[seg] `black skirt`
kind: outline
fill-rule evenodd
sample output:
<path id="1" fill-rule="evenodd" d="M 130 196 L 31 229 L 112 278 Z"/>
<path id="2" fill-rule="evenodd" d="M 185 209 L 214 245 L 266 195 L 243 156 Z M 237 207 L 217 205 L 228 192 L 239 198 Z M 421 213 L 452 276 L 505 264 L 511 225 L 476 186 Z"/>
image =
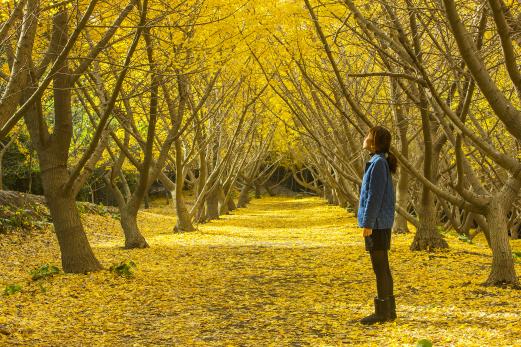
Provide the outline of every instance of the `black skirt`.
<path id="1" fill-rule="evenodd" d="M 389 250 L 391 242 L 391 233 L 392 235 L 391 229 L 373 229 L 371 235 L 365 237 L 365 247 L 366 251 L 379 250 Z"/>

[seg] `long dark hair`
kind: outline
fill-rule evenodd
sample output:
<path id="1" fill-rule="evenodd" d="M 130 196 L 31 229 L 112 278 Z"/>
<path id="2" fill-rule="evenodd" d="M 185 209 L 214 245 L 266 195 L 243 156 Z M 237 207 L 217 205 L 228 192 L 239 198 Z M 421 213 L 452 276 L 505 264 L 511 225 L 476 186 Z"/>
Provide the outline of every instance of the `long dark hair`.
<path id="1" fill-rule="evenodd" d="M 375 153 L 383 153 L 387 154 L 387 161 L 389 165 L 390 170 L 392 173 L 396 173 L 397 167 L 397 158 L 393 154 L 389 152 L 392 138 L 390 131 L 386 128 L 381 126 L 373 126 L 369 131 L 373 140 L 375 151 Z"/>

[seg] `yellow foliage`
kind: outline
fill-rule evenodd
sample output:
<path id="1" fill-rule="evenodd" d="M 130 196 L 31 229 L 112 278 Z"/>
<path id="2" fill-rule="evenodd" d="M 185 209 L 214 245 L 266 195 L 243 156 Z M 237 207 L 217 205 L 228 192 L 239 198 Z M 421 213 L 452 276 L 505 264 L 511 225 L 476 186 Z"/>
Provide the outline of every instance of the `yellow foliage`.
<path id="1" fill-rule="evenodd" d="M 1 69 L 0 69 L 3 74 L 7 75 L 11 74 L 10 73 L 9 65 L 7 63 L 3 63 L 5 64 L 2 64 Z"/>

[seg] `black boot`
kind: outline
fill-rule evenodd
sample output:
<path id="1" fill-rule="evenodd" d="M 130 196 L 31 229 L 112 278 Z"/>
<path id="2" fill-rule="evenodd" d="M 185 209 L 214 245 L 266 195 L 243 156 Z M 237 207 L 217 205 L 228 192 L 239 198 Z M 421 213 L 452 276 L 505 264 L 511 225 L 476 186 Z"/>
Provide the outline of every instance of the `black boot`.
<path id="1" fill-rule="evenodd" d="M 365 325 L 371 325 L 376 323 L 385 321 L 384 310 L 384 308 L 383 303 L 384 305 L 385 301 L 376 297 L 374 299 L 375 313 L 372 314 L 362 319 L 361 320 L 360 322 Z"/>
<path id="2" fill-rule="evenodd" d="M 395 297 L 393 296 L 391 296 L 386 299 L 386 305 L 388 305 L 388 320 L 392 320 L 396 319 L 396 310 Z"/>
<path id="3" fill-rule="evenodd" d="M 395 300 L 394 296 L 390 296 L 382 300 L 382 314 L 386 322 L 387 321 L 391 321 L 395 319 L 396 319 L 396 309 Z"/>

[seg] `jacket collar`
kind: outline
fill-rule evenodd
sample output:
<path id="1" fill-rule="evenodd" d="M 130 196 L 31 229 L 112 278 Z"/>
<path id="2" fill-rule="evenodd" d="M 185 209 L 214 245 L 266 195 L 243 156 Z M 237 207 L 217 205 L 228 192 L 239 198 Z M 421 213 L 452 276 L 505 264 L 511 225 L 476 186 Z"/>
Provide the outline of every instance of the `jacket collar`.
<path id="1" fill-rule="evenodd" d="M 378 157 L 385 158 L 385 157 L 384 153 L 375 153 L 371 154 L 371 157 L 369 161 L 371 163 L 377 160 Z"/>

